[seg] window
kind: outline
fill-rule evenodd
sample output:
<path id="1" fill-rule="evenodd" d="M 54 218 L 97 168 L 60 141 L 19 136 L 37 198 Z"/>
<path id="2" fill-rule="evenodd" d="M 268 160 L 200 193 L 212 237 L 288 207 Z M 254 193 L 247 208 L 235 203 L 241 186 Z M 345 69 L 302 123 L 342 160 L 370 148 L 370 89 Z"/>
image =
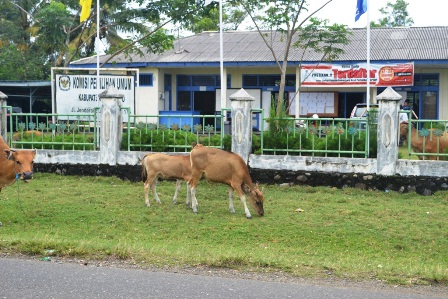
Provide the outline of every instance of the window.
<path id="1" fill-rule="evenodd" d="M 439 86 L 439 79 L 437 74 L 416 74 L 414 77 L 414 86 Z"/>
<path id="2" fill-rule="evenodd" d="M 183 75 L 178 75 L 177 80 L 177 82 L 178 86 L 191 86 L 191 76 Z"/>
<path id="3" fill-rule="evenodd" d="M 177 110 L 180 111 L 187 111 L 191 110 L 191 92 L 189 91 L 179 91 L 178 94 L 178 105 Z"/>
<path id="4" fill-rule="evenodd" d="M 263 86 L 268 87 L 280 86 L 281 76 L 279 75 L 244 75 L 243 78 L 243 87 L 259 87 Z M 285 86 L 295 86 L 296 75 L 286 75 L 285 80 Z"/>
<path id="5" fill-rule="evenodd" d="M 252 86 L 258 86 L 258 76 L 252 75 L 247 75 L 243 76 L 243 86 L 247 87 Z"/>
<path id="6" fill-rule="evenodd" d="M 194 75 L 196 76 L 192 76 L 193 84 L 193 86 L 216 86 L 215 77 L 216 76 L 210 75 L 211 76 L 201 75 Z"/>
<path id="7" fill-rule="evenodd" d="M 139 82 L 140 86 L 153 86 L 153 74 L 139 74 Z"/>

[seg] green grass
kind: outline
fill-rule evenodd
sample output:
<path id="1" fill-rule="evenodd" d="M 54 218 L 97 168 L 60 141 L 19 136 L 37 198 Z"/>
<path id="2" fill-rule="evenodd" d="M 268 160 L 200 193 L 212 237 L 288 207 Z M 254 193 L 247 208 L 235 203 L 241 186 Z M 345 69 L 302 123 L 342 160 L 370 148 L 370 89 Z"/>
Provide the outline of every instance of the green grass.
<path id="1" fill-rule="evenodd" d="M 184 204 L 186 188 L 184 184 L 177 205 L 173 205 L 174 182 L 160 182 L 157 189 L 163 205 L 157 205 L 150 194 L 151 208 L 144 207 L 143 183 L 133 183 L 110 177 L 75 177 L 36 173 L 33 181 L 27 184 L 21 183 L 5 188 L 0 194 L 0 253 L 22 253 L 43 257 L 49 255 L 48 250 L 54 255 L 87 259 L 120 258 L 161 267 L 179 265 L 204 265 L 256 271 L 269 271 L 282 270 L 297 276 L 320 277 L 330 273 L 335 276 L 354 279 L 380 279 L 393 283 L 405 284 L 414 283 L 448 283 L 448 201 L 446 191 L 425 198 L 414 193 L 406 194 L 322 187 L 291 187 L 265 186 L 265 217 L 260 217 L 250 208 L 254 219 L 246 220 L 240 199 L 234 198 L 236 214 L 228 213 L 227 186 L 201 181 L 197 191 L 199 214 L 194 214 Z M 296 212 L 300 208 L 303 212 Z"/>

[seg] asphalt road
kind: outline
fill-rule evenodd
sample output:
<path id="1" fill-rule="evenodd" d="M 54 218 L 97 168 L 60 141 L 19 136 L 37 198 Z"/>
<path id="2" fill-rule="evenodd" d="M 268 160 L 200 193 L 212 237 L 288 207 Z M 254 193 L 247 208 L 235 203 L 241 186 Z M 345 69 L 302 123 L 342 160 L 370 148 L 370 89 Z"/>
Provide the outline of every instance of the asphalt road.
<path id="1" fill-rule="evenodd" d="M 12 258 L 0 258 L 0 298 L 95 298 L 212 298 L 216 299 L 225 298 L 299 298 L 339 299 L 343 298 L 352 299 L 371 299 L 376 298 L 387 299 L 391 298 L 400 299 L 447 298 L 446 294 L 442 295 L 416 293 L 404 290 L 366 288 L 346 287 L 305 283 L 266 282 L 257 280 L 174 273 L 158 272 L 144 270 L 107 267 L 101 267 L 71 263 L 63 263 L 33 260 L 27 260 Z"/>

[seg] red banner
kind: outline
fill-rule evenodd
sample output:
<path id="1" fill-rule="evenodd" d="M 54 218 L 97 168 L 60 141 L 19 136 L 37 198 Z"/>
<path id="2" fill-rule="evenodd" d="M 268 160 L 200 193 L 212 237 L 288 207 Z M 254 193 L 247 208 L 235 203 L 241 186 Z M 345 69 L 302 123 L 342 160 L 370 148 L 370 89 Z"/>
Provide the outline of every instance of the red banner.
<path id="1" fill-rule="evenodd" d="M 333 64 L 301 65 L 301 87 L 307 87 L 350 86 L 354 87 L 367 86 L 367 63 L 359 63 L 355 64 Z M 370 68 L 369 77 L 371 86 L 412 86 L 414 74 L 414 62 L 393 64 L 370 64 Z"/>

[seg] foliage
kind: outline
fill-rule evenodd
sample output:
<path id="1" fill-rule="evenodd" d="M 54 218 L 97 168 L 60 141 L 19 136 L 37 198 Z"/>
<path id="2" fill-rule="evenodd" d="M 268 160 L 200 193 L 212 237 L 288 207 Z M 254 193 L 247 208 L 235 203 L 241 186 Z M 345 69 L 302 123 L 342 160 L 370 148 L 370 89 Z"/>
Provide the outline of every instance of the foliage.
<path id="1" fill-rule="evenodd" d="M 290 53 L 293 48 L 299 48 L 302 56 L 306 51 L 311 50 L 321 55 L 321 61 L 330 61 L 338 57 L 339 53 L 343 53 L 343 46 L 348 43 L 346 26 L 336 24 L 329 26 L 327 20 L 321 20 L 312 16 L 327 5 L 331 0 L 327 2 L 314 12 L 308 13 L 308 0 L 289 0 L 285 1 L 281 0 L 275 1 L 265 0 L 261 1 L 257 0 L 231 0 L 230 3 L 243 7 L 265 44 L 271 52 L 279 70 L 281 80 L 280 81 L 278 94 L 277 117 L 280 117 L 285 99 L 286 72 Z M 283 51 L 279 54 L 278 47 L 278 43 L 283 43 Z M 276 34 L 281 34 L 280 39 Z"/>
<path id="2" fill-rule="evenodd" d="M 131 150 L 150 151 L 166 152 L 179 151 L 190 151 L 192 143 L 201 143 L 208 146 L 220 147 L 222 142 L 225 149 L 231 150 L 231 136 L 227 134 L 221 142 L 221 134 L 205 134 L 202 132 L 200 134 L 189 131 L 173 130 L 169 130 L 162 128 L 156 129 L 156 125 L 150 129 L 140 128 L 131 131 L 130 136 L 127 132 L 123 134 L 123 138 L 120 146 L 121 150 L 128 150 L 129 142 L 128 144 L 128 139 L 130 139 L 131 146 Z"/>
<path id="3" fill-rule="evenodd" d="M 326 156 L 330 157 L 334 156 L 351 157 L 352 153 L 339 153 L 330 151 L 358 151 L 365 152 L 366 132 L 361 130 L 356 130 L 350 127 L 346 128 L 340 125 L 325 127 L 315 127 L 311 125 L 309 128 L 302 127 L 294 129 L 286 130 L 282 132 L 271 132 L 267 131 L 263 135 L 264 148 L 270 151 L 277 149 L 275 154 L 301 155 L 305 156 L 309 155 L 320 156 Z M 370 157 L 376 157 L 376 149 L 370 151 Z M 364 157 L 364 154 L 354 154 L 355 157 Z M 376 147 L 376 138 L 374 143 Z M 371 134 L 370 138 L 372 142 Z"/>
<path id="4" fill-rule="evenodd" d="M 13 146 L 17 148 L 32 149 L 36 148 L 39 149 L 70 150 L 95 150 L 94 145 L 94 137 L 92 133 L 79 133 L 75 134 L 67 132 L 61 133 L 59 132 L 54 135 L 50 133 L 37 134 L 33 132 L 25 132 L 17 132 L 14 136 L 15 141 L 13 142 Z"/>
<path id="5" fill-rule="evenodd" d="M 46 54 L 35 48 L 21 50 L 18 46 L 12 45 L 7 45 L 9 46 L 0 47 L 0 80 L 15 80 L 19 81 L 26 80 L 50 80 L 50 66 L 45 58 Z"/>
<path id="6" fill-rule="evenodd" d="M 211 4 L 204 6 L 204 10 L 199 10 L 197 14 L 192 17 L 192 22 L 184 27 L 187 29 L 197 34 L 206 31 L 219 31 L 220 21 L 219 9 L 219 5 L 218 1 L 209 3 Z M 229 2 L 222 2 L 222 14 L 223 30 L 237 30 L 238 28 L 245 19 L 247 15 L 244 10 L 238 4 Z"/>
<path id="7" fill-rule="evenodd" d="M 72 1 L 62 0 L 58 1 L 20 0 L 0 0 L 2 8 L 0 12 L 0 58 L 6 58 L 11 51 L 10 45 L 25 57 L 33 58 L 32 53 L 43 62 L 42 72 L 31 72 L 26 79 L 47 79 L 51 66 L 67 66 L 71 61 L 96 54 L 96 33 L 99 25 L 101 44 L 106 46 L 105 51 L 110 54 L 109 59 L 120 53 L 127 55 L 134 54 L 143 55 L 149 53 L 159 53 L 173 47 L 174 36 L 161 28 L 168 23 L 177 23 L 181 25 L 191 24 L 193 16 L 198 13 L 198 3 L 194 0 L 177 0 L 147 1 L 107 0 L 101 1 L 100 24 L 97 25 L 96 2 L 92 2 L 92 7 L 90 17 L 80 25 L 79 20 L 80 5 L 78 1 Z M 20 64 L 17 58 L 16 65 L 20 68 L 31 69 L 35 64 L 33 59 L 27 60 Z M 13 69 L 8 68 L 4 73 L 12 73 Z M 20 69 L 18 73 L 26 73 Z M 120 36 L 126 34 L 126 39 Z"/>
<path id="8" fill-rule="evenodd" d="M 66 28 L 72 25 L 72 17 L 64 4 L 56 1 L 52 1 L 36 13 L 35 20 L 38 26 L 35 36 L 38 46 L 45 50 L 48 54 L 52 55 L 52 54 L 60 51 L 64 51 L 66 45 L 65 44 L 67 36 L 65 31 L 61 30 L 55 30 L 55 28 Z"/>
<path id="9" fill-rule="evenodd" d="M 287 132 L 291 130 L 294 126 L 294 121 L 287 113 L 287 109 L 285 103 L 276 102 L 273 98 L 271 101 L 271 106 L 269 112 L 269 117 L 265 120 L 269 125 L 268 130 L 271 134 L 275 135 L 276 133 Z M 283 106 L 280 108 L 276 107 L 279 105 Z"/>
<path id="10" fill-rule="evenodd" d="M 371 22 L 371 27 L 406 27 L 413 26 L 414 22 L 412 18 L 410 18 L 407 10 L 408 3 L 404 0 L 399 0 L 392 2 L 387 2 L 387 5 L 379 10 L 383 16 L 382 18 L 378 20 L 378 24 Z"/>
<path id="11" fill-rule="evenodd" d="M 3 189 L 0 195 L 2 221 L 0 251 L 2 255 L 12 253 L 52 259 L 66 257 L 92 261 L 119 258 L 144 267 L 189 267 L 199 265 L 265 272 L 282 271 L 298 277 L 328 277 L 330 271 L 332 277 L 347 279 L 385 281 L 394 284 L 448 284 L 447 262 L 448 250 L 448 237 L 447 233 L 448 203 L 446 191 L 423 197 L 415 193 L 368 191 L 356 189 L 300 186 L 284 187 L 264 184 L 265 204 L 265 216 L 246 220 L 240 201 L 234 198 L 236 214 L 228 213 L 227 186 L 201 181 L 196 192 L 200 207 L 197 216 L 184 204 L 172 205 L 171 200 L 175 189 L 174 182 L 160 181 L 156 188 L 163 204 L 157 205 L 150 194 L 150 208 L 144 206 L 143 186 L 141 182 L 133 183 L 112 177 L 93 176 L 89 177 L 67 176 L 37 172 L 29 184 L 18 183 Z"/>

